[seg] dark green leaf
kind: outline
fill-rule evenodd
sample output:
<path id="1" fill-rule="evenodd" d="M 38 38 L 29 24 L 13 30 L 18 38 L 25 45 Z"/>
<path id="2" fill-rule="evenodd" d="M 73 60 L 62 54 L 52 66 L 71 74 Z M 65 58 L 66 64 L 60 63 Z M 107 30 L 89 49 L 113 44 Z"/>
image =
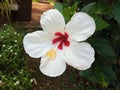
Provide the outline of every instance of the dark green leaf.
<path id="1" fill-rule="evenodd" d="M 108 1 L 106 0 L 98 0 L 95 6 L 95 14 L 108 14 L 109 12 L 110 7 Z"/>
<path id="2" fill-rule="evenodd" d="M 109 41 L 103 38 L 94 38 L 91 43 L 97 53 L 104 56 L 111 56 L 115 57 L 115 53 L 113 48 L 109 42 Z"/>
<path id="3" fill-rule="evenodd" d="M 116 61 L 116 57 L 110 56 L 106 56 L 100 55 L 96 57 L 97 59 L 98 60 L 102 62 L 102 63 L 106 65 L 107 64 L 111 64 L 109 65 L 113 64 L 116 64 L 117 62 Z"/>
<path id="4" fill-rule="evenodd" d="M 120 26 L 119 28 L 118 24 L 114 23 L 111 24 L 113 25 L 109 28 L 112 29 L 112 38 L 117 41 L 118 40 L 120 40 Z"/>
<path id="5" fill-rule="evenodd" d="M 57 2 L 55 2 L 54 7 L 54 8 L 58 10 L 62 13 L 63 11 L 63 7 L 61 3 Z"/>
<path id="6" fill-rule="evenodd" d="M 88 14 L 94 13 L 95 9 L 95 4 L 97 3 L 93 2 L 91 3 L 90 3 L 83 7 L 81 11 L 83 12 L 90 13 Z"/>
<path id="7" fill-rule="evenodd" d="M 110 10 L 108 3 L 107 5 L 106 1 L 97 1 L 99 2 L 94 2 L 90 3 L 83 7 L 81 11 L 86 12 L 90 14 L 105 14 L 109 13 L 109 8 Z M 103 2 L 104 2 L 104 3 L 103 4 Z"/>
<path id="8" fill-rule="evenodd" d="M 90 80 L 96 82 L 94 83 L 104 84 L 105 80 L 104 74 L 102 72 L 98 71 L 97 71 L 93 74 L 95 75 L 91 78 L 90 79 Z"/>
<path id="9" fill-rule="evenodd" d="M 65 19 L 66 23 L 67 22 L 71 19 L 72 14 L 71 16 L 72 10 L 71 12 L 71 7 L 68 7 L 63 10 L 63 15 Z"/>
<path id="10" fill-rule="evenodd" d="M 101 67 L 100 67 L 107 79 L 108 80 L 115 80 L 116 78 L 115 73 L 112 68 L 111 66 L 103 66 Z"/>
<path id="11" fill-rule="evenodd" d="M 90 15 L 94 18 L 96 25 L 96 30 L 98 31 L 99 30 L 103 30 L 103 29 L 108 27 L 110 25 L 98 16 L 96 15 Z"/>
<path id="12" fill-rule="evenodd" d="M 114 18 L 119 24 L 120 26 L 120 4 L 118 2 L 117 6 L 116 4 L 112 12 Z"/>
<path id="13" fill-rule="evenodd" d="M 72 6 L 71 8 L 73 12 L 75 12 L 77 8 L 78 4 L 78 2 L 75 2 Z"/>
<path id="14" fill-rule="evenodd" d="M 80 76 L 85 77 L 89 77 L 93 75 L 92 69 L 88 69 L 84 71 L 80 71 Z"/>
<path id="15" fill-rule="evenodd" d="M 91 69 L 90 69 L 80 72 L 80 76 L 87 78 L 89 80 L 94 83 L 104 84 L 105 82 L 105 77 L 103 73 L 97 69 L 94 70 L 94 71 Z"/>

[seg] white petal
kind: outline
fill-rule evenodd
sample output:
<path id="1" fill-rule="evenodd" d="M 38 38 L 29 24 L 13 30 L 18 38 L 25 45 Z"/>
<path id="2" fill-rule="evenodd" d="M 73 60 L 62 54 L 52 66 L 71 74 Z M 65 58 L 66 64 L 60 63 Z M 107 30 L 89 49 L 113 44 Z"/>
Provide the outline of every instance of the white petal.
<path id="1" fill-rule="evenodd" d="M 56 59 L 52 60 L 50 60 L 46 57 L 42 57 L 41 60 L 41 62 L 40 67 L 39 67 L 41 72 L 46 75 L 52 77 L 56 77 L 62 74 L 64 73 L 62 72 L 64 72 L 66 68 L 66 64 L 63 58 L 63 56 L 62 56 L 59 54 L 58 54 Z"/>
<path id="2" fill-rule="evenodd" d="M 42 56 L 42 55 L 46 48 L 47 50 L 48 46 L 49 48 L 53 45 L 52 44 L 51 42 L 53 41 L 51 41 L 53 37 L 52 36 L 51 34 L 41 31 L 35 31 L 35 32 L 27 34 L 24 38 L 23 41 L 24 48 L 27 54 L 28 53 L 31 57 L 36 58 L 38 58 Z"/>
<path id="3" fill-rule="evenodd" d="M 80 13 L 77 13 L 74 15 L 73 16 L 66 26 L 65 30 L 70 34 L 71 39 L 75 40 L 76 41 L 84 41 L 85 40 L 93 34 L 95 30 L 96 26 L 95 27 L 95 22 L 92 17 L 91 17 L 87 14 L 82 12 L 78 12 Z"/>
<path id="4" fill-rule="evenodd" d="M 94 61 L 94 51 L 92 47 L 91 48 L 90 44 L 83 42 L 84 43 L 79 43 L 72 45 L 67 49 L 65 49 L 64 53 L 65 59 L 67 63 L 68 64 L 79 70 L 85 70 L 89 68 L 90 68 L 91 65 Z"/>
<path id="5" fill-rule="evenodd" d="M 61 13 L 55 9 L 51 9 L 45 12 L 41 15 L 41 19 L 40 22 L 43 29 L 43 30 L 51 33 L 60 32 L 58 31 L 63 32 L 64 31 L 65 23 L 64 19 Z"/>

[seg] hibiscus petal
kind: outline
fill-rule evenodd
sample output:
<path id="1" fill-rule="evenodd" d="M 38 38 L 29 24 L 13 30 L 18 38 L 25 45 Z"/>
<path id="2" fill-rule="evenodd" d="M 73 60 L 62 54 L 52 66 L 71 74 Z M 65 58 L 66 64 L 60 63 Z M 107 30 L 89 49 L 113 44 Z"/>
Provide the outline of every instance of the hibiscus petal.
<path id="1" fill-rule="evenodd" d="M 64 72 L 66 68 L 66 64 L 64 60 L 63 56 L 62 56 L 59 54 L 58 53 L 56 59 L 52 60 L 50 60 L 45 56 L 41 58 L 41 62 L 40 67 L 39 67 L 41 72 L 46 75 L 52 77 L 56 77 L 61 75 L 62 73 L 63 75 L 63 71 Z"/>
<path id="2" fill-rule="evenodd" d="M 66 26 L 65 30 L 69 33 L 71 39 L 75 40 L 76 41 L 83 41 L 90 37 L 94 32 L 96 27 L 95 24 L 95 22 L 92 17 L 91 17 L 87 14 L 82 12 L 78 12 L 80 13 L 77 13 L 74 15 L 73 16 Z"/>
<path id="3" fill-rule="evenodd" d="M 68 64 L 75 68 L 79 70 L 85 70 L 89 68 L 90 68 L 91 65 L 94 61 L 94 51 L 92 47 L 91 48 L 90 44 L 83 42 L 84 43 L 79 43 L 72 45 L 68 48 L 65 49 L 64 53 L 65 59 L 67 63 Z"/>
<path id="4" fill-rule="evenodd" d="M 52 41 L 53 36 L 51 34 L 41 31 L 35 31 L 35 32 L 27 34 L 24 38 L 23 41 L 24 48 L 27 54 L 28 53 L 31 57 L 36 58 L 38 58 L 42 56 L 43 52 L 45 52 L 48 47 L 50 48 L 52 45 L 51 41 Z"/>
<path id="5" fill-rule="evenodd" d="M 45 12 L 41 15 L 41 18 L 40 22 L 43 29 L 43 30 L 51 33 L 60 32 L 58 31 L 63 32 L 64 32 L 65 22 L 63 17 L 61 13 L 55 9 L 51 9 Z"/>

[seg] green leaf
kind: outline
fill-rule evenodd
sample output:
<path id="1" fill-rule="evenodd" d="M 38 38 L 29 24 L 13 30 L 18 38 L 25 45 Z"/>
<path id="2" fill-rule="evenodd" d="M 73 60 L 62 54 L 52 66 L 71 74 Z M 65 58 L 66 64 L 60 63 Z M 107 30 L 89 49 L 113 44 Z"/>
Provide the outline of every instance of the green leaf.
<path id="1" fill-rule="evenodd" d="M 103 73 L 99 71 L 95 71 L 94 75 L 91 79 L 90 77 L 90 80 L 95 82 L 96 83 L 102 84 L 105 83 L 105 78 Z"/>
<path id="2" fill-rule="evenodd" d="M 109 42 L 109 41 L 101 37 L 102 38 L 98 37 L 96 38 L 94 38 L 91 43 L 97 53 L 104 56 L 111 56 L 115 57 L 115 52 L 113 48 Z"/>
<path id="3" fill-rule="evenodd" d="M 118 2 L 117 6 L 116 4 L 112 12 L 114 18 L 119 24 L 120 26 L 120 4 Z"/>
<path id="4" fill-rule="evenodd" d="M 61 3 L 57 2 L 55 2 L 54 7 L 54 8 L 58 10 L 62 13 L 63 11 L 63 7 Z"/>
<path id="5" fill-rule="evenodd" d="M 114 23 L 111 24 L 113 25 L 109 28 L 112 30 L 112 38 L 117 41 L 118 40 L 120 40 L 120 28 L 118 24 Z"/>
<path id="6" fill-rule="evenodd" d="M 116 64 L 117 62 L 116 61 L 116 57 L 110 56 L 106 56 L 100 55 L 96 57 L 97 59 L 98 60 L 102 63 L 107 64 L 111 64 L 109 65 L 113 64 Z"/>
<path id="7" fill-rule="evenodd" d="M 78 4 L 78 2 L 75 2 L 72 6 L 71 8 L 73 12 L 75 12 L 77 8 Z"/>
<path id="8" fill-rule="evenodd" d="M 94 13 L 95 9 L 95 4 L 97 3 L 93 2 L 91 3 L 90 3 L 83 7 L 81 11 L 83 12 L 90 13 L 88 14 L 93 13 Z"/>
<path id="9" fill-rule="evenodd" d="M 62 6 L 65 8 L 63 8 L 63 12 L 62 13 L 64 17 L 66 22 L 68 22 L 74 14 L 75 13 L 77 8 L 78 2 L 75 3 L 71 6 L 65 6 L 67 5 Z"/>
<path id="10" fill-rule="evenodd" d="M 71 18 L 72 14 L 71 7 L 68 7 L 64 9 L 62 14 L 63 14 L 64 17 L 66 22 L 68 22 Z"/>
<path id="11" fill-rule="evenodd" d="M 89 80 L 94 83 L 102 84 L 102 86 L 105 82 L 105 77 L 103 73 L 99 70 L 97 68 L 93 71 L 94 70 L 90 69 L 83 71 L 80 72 L 80 76 L 87 78 Z"/>
<path id="12" fill-rule="evenodd" d="M 94 18 L 96 25 L 96 29 L 97 31 L 102 30 L 108 27 L 110 25 L 98 16 L 94 14 L 95 15 L 90 15 Z"/>
<path id="13" fill-rule="evenodd" d="M 79 75 L 80 73 L 80 76 L 85 77 L 89 77 L 93 75 L 92 69 L 88 69 L 84 71 L 80 71 Z"/>
<path id="14" fill-rule="evenodd" d="M 81 11 L 86 12 L 90 14 L 108 14 L 109 12 L 109 8 L 110 10 L 109 5 L 108 3 L 107 5 L 107 2 L 103 0 L 102 1 L 94 2 L 90 3 L 83 7 Z"/>
<path id="15" fill-rule="evenodd" d="M 110 8 L 109 4 L 107 0 L 99 0 L 96 2 L 95 9 L 95 13 L 98 14 L 108 14 L 110 10 Z"/>
<path id="16" fill-rule="evenodd" d="M 116 78 L 115 72 L 113 71 L 112 66 L 103 66 L 101 67 L 100 67 L 107 79 L 108 80 L 115 80 Z"/>

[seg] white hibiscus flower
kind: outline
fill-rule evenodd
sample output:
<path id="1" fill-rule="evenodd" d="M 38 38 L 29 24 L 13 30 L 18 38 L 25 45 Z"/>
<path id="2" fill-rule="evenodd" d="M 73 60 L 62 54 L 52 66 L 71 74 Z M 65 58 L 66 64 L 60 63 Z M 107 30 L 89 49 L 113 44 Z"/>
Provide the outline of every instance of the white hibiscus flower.
<path id="1" fill-rule="evenodd" d="M 90 37 L 94 32 L 95 30 L 95 22 L 92 17 L 91 17 L 85 13 L 81 12 L 75 13 L 69 22 L 65 25 L 65 22 L 63 17 L 61 13 L 55 9 L 50 9 L 42 14 L 40 22 L 43 29 L 43 31 L 36 31 L 32 33 L 27 34 L 24 38 L 23 42 L 26 53 L 28 53 L 31 57 L 35 58 L 39 58 L 41 57 L 40 67 L 39 67 L 41 72 L 46 75 L 51 77 L 55 77 L 60 75 L 65 71 L 66 67 L 66 63 L 79 70 L 85 70 L 91 67 L 91 65 L 94 61 L 94 49 L 88 43 L 79 41 L 83 41 Z"/>

